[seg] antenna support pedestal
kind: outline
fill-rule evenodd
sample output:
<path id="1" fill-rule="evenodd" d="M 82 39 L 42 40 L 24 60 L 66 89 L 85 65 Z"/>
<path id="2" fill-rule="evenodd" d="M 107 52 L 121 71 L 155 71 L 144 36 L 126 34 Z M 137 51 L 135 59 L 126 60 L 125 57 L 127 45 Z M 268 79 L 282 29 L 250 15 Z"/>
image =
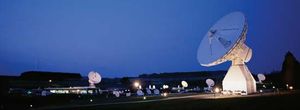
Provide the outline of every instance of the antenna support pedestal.
<path id="1" fill-rule="evenodd" d="M 91 83 L 89 85 L 90 88 L 95 88 L 96 87 L 95 84 Z"/>
<path id="2" fill-rule="evenodd" d="M 227 73 L 224 79 L 223 80 L 222 84 L 223 86 L 223 90 L 225 90 L 234 92 L 241 91 L 239 92 L 244 91 L 248 94 L 255 93 L 256 91 L 256 83 L 248 68 L 245 64 L 238 61 L 239 62 L 234 62 L 237 60 L 233 60 L 232 63 L 232 64 Z"/>

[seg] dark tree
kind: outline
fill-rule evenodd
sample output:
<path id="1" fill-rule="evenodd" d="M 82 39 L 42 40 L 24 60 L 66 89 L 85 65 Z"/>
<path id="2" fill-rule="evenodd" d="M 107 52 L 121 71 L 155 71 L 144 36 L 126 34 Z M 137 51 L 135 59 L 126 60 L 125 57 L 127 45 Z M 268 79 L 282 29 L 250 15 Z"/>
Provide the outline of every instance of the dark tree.
<path id="1" fill-rule="evenodd" d="M 285 54 L 285 59 L 282 65 L 282 71 L 281 71 L 283 75 L 283 82 L 286 84 L 288 84 L 297 88 L 299 88 L 300 86 L 300 65 L 296 58 L 295 58 L 291 52 L 287 52 L 286 56 Z"/>
<path id="2" fill-rule="evenodd" d="M 129 87 L 130 87 L 130 81 L 129 77 L 124 77 L 120 79 L 120 81 L 124 86 Z"/>

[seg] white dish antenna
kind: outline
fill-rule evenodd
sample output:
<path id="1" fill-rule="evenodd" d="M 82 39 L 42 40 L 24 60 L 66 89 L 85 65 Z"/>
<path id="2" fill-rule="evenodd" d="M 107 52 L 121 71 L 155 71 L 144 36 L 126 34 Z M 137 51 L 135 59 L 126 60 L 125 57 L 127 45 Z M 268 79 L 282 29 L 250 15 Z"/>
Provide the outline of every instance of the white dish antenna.
<path id="1" fill-rule="evenodd" d="M 146 90 L 147 94 L 151 95 L 152 93 L 150 89 L 148 88 L 146 88 Z"/>
<path id="2" fill-rule="evenodd" d="M 120 92 L 118 91 L 113 91 L 113 93 L 115 96 L 116 97 L 120 97 Z"/>
<path id="3" fill-rule="evenodd" d="M 143 91 L 139 89 L 138 91 L 137 89 L 137 95 L 139 96 L 143 96 L 144 94 L 144 92 Z"/>
<path id="4" fill-rule="evenodd" d="M 206 84 L 207 84 L 209 88 L 215 85 L 215 82 L 211 79 L 206 79 Z"/>
<path id="5" fill-rule="evenodd" d="M 160 93 L 161 92 L 157 89 L 154 89 L 154 93 L 155 95 L 159 95 Z"/>
<path id="6" fill-rule="evenodd" d="M 263 80 L 264 81 L 266 78 L 264 74 L 258 74 L 257 76 L 259 80 L 259 81 L 261 84 Z"/>
<path id="7" fill-rule="evenodd" d="M 247 62 L 251 59 L 252 55 L 252 50 L 244 43 L 246 39 L 246 35 L 248 27 L 244 14 L 240 12 L 233 12 L 223 17 L 212 26 L 206 34 L 203 39 L 198 49 L 197 58 L 199 63 L 203 66 L 209 67 L 217 65 L 231 60 L 232 64 L 225 77 L 222 83 L 223 87 L 223 90 L 229 90 L 234 91 L 238 90 L 243 91 L 247 91 L 247 93 L 252 93 L 256 92 L 256 88 L 255 81 L 250 72 L 245 64 Z"/>
<path id="8" fill-rule="evenodd" d="M 95 84 L 97 84 L 101 82 L 101 78 L 100 74 L 94 71 L 90 71 L 92 72 L 89 72 L 88 76 L 89 80 L 88 80 L 90 84 L 90 86 L 95 87 Z"/>
<path id="9" fill-rule="evenodd" d="M 198 53 L 197 57 L 199 62 L 202 66 L 208 66 L 206 67 L 217 65 L 221 63 L 225 62 L 229 60 L 233 61 L 237 57 L 245 62 L 247 62 L 251 59 L 252 55 L 252 50 L 244 44 L 246 37 L 245 35 L 247 31 L 247 25 L 246 20 L 243 14 L 243 13 L 238 12 L 234 12 L 225 16 L 215 23 L 206 34 L 201 42 L 201 43 L 198 49 Z"/>
<path id="10" fill-rule="evenodd" d="M 188 87 L 188 83 L 185 81 L 181 81 L 182 86 L 184 87 Z"/>

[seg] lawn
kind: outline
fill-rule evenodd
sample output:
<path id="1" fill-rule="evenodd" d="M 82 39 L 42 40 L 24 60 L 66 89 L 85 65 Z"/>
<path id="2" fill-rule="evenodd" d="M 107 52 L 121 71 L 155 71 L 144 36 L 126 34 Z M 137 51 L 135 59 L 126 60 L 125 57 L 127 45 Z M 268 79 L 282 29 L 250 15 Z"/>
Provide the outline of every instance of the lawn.
<path id="1" fill-rule="evenodd" d="M 69 109 L 72 110 L 116 110 L 114 109 L 123 110 L 258 110 L 256 109 L 263 110 L 261 109 L 268 110 L 300 110 L 300 93 L 298 92 L 295 92 L 288 94 L 264 96 L 250 97 L 227 98 L 221 99 L 214 99 L 190 98 L 178 99 L 161 101 L 147 102 L 140 103 L 120 104 L 114 104 L 94 106 L 89 106 L 69 108 L 63 108 L 63 110 Z"/>

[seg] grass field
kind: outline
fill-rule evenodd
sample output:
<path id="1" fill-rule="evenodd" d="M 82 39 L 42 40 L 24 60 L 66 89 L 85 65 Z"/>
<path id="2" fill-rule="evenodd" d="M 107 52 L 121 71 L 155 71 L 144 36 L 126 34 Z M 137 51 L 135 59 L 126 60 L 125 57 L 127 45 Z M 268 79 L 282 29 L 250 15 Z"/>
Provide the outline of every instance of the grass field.
<path id="1" fill-rule="evenodd" d="M 168 100 L 151 101 L 147 102 L 140 101 L 132 103 L 123 103 L 113 104 L 115 103 L 103 104 L 103 105 L 95 103 L 93 105 L 62 108 L 58 109 L 68 110 L 66 109 L 73 110 L 116 110 L 114 109 L 123 110 L 258 110 L 256 109 L 263 110 L 261 109 L 270 110 L 300 110 L 300 92 L 292 92 L 285 94 L 279 94 L 261 95 L 259 94 L 248 97 L 240 96 L 241 97 L 221 98 L 203 98 L 202 95 L 184 98 Z M 148 100 L 153 100 L 151 99 L 145 99 Z"/>

